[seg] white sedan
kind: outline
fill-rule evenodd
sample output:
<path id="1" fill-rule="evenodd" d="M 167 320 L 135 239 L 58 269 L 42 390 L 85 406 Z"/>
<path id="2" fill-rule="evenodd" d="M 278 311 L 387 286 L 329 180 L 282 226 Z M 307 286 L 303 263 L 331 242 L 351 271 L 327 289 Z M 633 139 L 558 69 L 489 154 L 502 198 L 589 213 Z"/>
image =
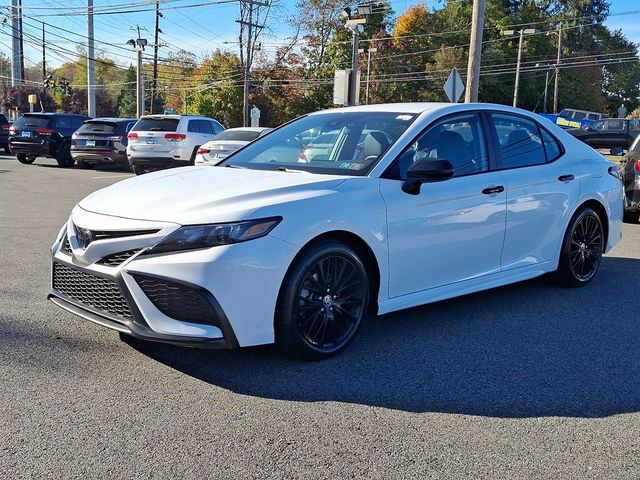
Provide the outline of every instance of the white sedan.
<path id="1" fill-rule="evenodd" d="M 316 112 L 284 125 L 238 151 L 217 167 L 186 167 L 128 179 L 98 191 L 78 203 L 52 247 L 52 286 L 49 297 L 60 307 L 103 326 L 143 339 L 193 346 L 228 348 L 276 342 L 283 350 L 304 358 L 324 359 L 345 349 L 369 314 L 382 314 L 521 281 L 552 271 L 565 286 L 583 286 L 594 279 L 603 255 L 621 240 L 622 184 L 617 166 L 546 119 L 526 111 L 492 104 L 412 104 L 364 106 Z M 311 136 L 339 130 L 326 156 L 299 164 L 298 155 Z"/>
<path id="2" fill-rule="evenodd" d="M 197 151 L 194 161 L 195 165 L 216 165 L 232 153 L 273 129 L 266 127 L 240 127 L 226 130 L 218 134 L 211 140 L 200 146 Z"/>

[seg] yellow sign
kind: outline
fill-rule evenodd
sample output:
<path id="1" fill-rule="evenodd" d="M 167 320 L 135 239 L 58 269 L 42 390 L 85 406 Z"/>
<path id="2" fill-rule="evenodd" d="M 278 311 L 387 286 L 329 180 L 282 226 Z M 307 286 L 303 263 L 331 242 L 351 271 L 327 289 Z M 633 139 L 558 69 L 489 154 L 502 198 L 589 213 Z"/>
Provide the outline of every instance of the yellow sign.
<path id="1" fill-rule="evenodd" d="M 572 121 L 562 118 L 563 117 L 558 117 L 556 121 L 556 124 L 562 126 L 567 126 L 576 128 L 580 128 L 581 124 L 581 122 L 577 121 Z"/>
<path id="2" fill-rule="evenodd" d="M 28 103 L 31 104 L 35 104 L 38 102 L 37 95 L 35 94 L 32 94 L 28 95 Z"/>

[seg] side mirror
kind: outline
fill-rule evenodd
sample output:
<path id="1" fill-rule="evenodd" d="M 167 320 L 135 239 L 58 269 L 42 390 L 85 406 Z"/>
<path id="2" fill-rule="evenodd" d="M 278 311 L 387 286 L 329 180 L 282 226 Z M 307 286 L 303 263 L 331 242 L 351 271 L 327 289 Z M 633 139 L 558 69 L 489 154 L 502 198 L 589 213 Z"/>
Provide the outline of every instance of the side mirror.
<path id="1" fill-rule="evenodd" d="M 622 147 L 615 147 L 610 149 L 610 154 L 613 156 L 622 156 L 624 152 Z"/>
<path id="2" fill-rule="evenodd" d="M 420 159 L 412 165 L 407 171 L 407 179 L 402 186 L 402 190 L 406 193 L 417 196 L 420 192 L 422 183 L 429 183 L 447 180 L 453 177 L 454 173 L 454 167 L 448 160 L 442 159 L 429 159 Z"/>

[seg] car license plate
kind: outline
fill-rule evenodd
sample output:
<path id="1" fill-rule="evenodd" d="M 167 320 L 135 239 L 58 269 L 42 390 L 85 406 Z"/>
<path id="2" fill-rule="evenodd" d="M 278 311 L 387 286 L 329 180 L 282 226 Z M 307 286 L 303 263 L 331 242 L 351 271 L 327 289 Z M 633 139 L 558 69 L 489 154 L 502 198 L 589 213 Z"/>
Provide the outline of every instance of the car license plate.
<path id="1" fill-rule="evenodd" d="M 87 140 L 86 142 L 86 146 L 89 147 L 94 147 L 95 145 L 95 140 Z"/>
<path id="2" fill-rule="evenodd" d="M 29 131 L 23 131 L 22 133 L 22 137 L 28 138 L 31 137 L 31 132 Z"/>
<path id="3" fill-rule="evenodd" d="M 148 139 L 145 139 L 145 143 L 151 145 L 156 144 L 156 143 L 155 139 L 150 138 L 146 138 Z"/>

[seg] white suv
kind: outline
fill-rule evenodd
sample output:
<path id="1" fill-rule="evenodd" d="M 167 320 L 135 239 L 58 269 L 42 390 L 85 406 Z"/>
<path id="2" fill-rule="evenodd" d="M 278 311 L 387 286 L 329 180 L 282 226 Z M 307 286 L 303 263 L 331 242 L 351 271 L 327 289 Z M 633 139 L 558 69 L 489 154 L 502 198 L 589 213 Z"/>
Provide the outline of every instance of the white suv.
<path id="1" fill-rule="evenodd" d="M 128 135 L 127 157 L 135 173 L 139 175 L 148 171 L 181 166 L 192 165 L 198 148 L 225 129 L 219 122 L 211 118 L 186 115 L 148 115 L 140 118 L 134 126 Z"/>

